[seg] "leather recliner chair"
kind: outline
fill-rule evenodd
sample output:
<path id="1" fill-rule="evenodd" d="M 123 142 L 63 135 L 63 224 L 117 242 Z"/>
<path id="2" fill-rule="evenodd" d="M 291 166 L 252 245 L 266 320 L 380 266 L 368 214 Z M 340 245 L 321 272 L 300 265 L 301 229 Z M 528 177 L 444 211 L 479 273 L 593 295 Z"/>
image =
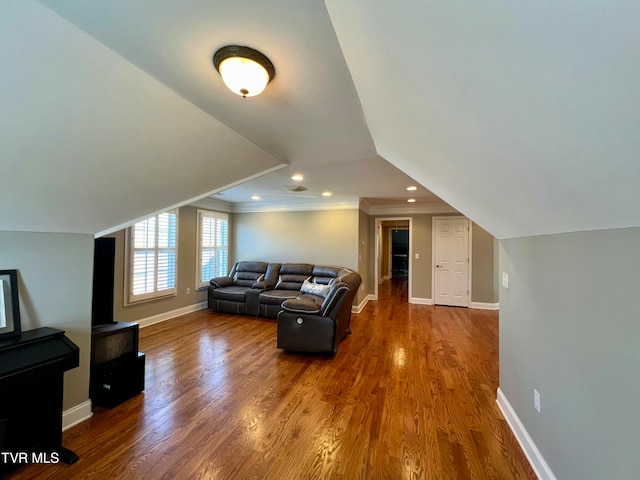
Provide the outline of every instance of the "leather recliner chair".
<path id="1" fill-rule="evenodd" d="M 357 272 L 347 271 L 331 282 L 331 287 L 327 296 L 320 303 L 317 296 L 303 295 L 283 302 L 277 318 L 277 347 L 288 351 L 318 353 L 336 353 L 340 342 L 350 333 L 350 321 L 352 304 L 361 282 L 361 277 Z"/>
<path id="2" fill-rule="evenodd" d="M 277 280 L 280 264 L 251 261 L 242 261 L 234 264 L 229 276 L 217 277 L 210 280 L 210 286 L 208 292 L 208 307 L 218 312 L 227 313 L 253 315 L 259 315 L 260 311 L 259 302 L 259 295 L 263 290 L 274 288 Z"/>

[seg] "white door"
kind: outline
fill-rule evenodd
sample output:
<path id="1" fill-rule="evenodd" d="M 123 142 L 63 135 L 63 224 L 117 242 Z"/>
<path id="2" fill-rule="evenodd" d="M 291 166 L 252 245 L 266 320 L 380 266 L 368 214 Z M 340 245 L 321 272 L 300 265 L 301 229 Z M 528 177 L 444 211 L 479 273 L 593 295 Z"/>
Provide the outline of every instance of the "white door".
<path id="1" fill-rule="evenodd" d="M 438 305 L 459 306 L 468 307 L 469 296 L 469 219 L 454 217 L 450 218 L 442 218 L 434 219 L 434 303 Z"/>

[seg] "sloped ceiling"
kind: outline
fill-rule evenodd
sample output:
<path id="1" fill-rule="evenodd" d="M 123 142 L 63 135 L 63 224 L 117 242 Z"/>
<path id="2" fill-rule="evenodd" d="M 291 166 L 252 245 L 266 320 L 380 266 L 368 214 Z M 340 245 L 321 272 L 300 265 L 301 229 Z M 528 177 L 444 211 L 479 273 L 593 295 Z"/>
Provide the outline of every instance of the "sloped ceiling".
<path id="1" fill-rule="evenodd" d="M 102 233 L 151 213 L 226 189 L 284 166 L 290 171 L 308 169 L 323 179 L 340 178 L 340 171 L 359 166 L 368 192 L 386 180 L 372 168 L 383 158 L 499 238 L 582 230 L 639 226 L 640 130 L 640 54 L 640 5 L 635 2 L 477 1 L 311 1 L 151 0 L 95 2 L 80 0 L 25 0 L 0 3 L 0 164 L 3 173 L 0 194 L 0 229 Z M 276 64 L 277 76 L 261 96 L 246 100 L 228 93 L 211 66 L 211 54 L 219 47 L 233 42 L 259 47 Z M 361 186 L 353 182 L 354 197 Z"/>
<path id="2" fill-rule="evenodd" d="M 323 1 L 275 0 L 260 3 L 252 0 L 190 0 L 186 2 L 171 0 L 113 0 L 89 3 L 84 0 L 40 0 L 48 7 L 178 93 L 190 102 L 283 161 L 311 164 L 329 161 L 370 158 L 376 154 L 353 83 Z M 215 51 L 222 46 L 236 43 L 257 48 L 268 56 L 276 68 L 275 78 L 260 96 L 246 99 L 229 93 L 213 66 L 212 58 Z"/>
<path id="3" fill-rule="evenodd" d="M 35 2 L 2 2 L 0 18 L 0 102 L 0 163 L 2 172 L 0 194 L 0 230 L 81 233 L 95 234 L 164 208 L 189 201 L 238 181 L 278 167 L 281 162 L 187 101 L 104 46 Z"/>
<path id="4" fill-rule="evenodd" d="M 358 92 L 378 153 L 499 238 L 640 225 L 640 27 L 640 2 L 609 2 L 463 0 L 444 2 L 409 0 L 400 2 L 359 0 L 325 0 Z"/>

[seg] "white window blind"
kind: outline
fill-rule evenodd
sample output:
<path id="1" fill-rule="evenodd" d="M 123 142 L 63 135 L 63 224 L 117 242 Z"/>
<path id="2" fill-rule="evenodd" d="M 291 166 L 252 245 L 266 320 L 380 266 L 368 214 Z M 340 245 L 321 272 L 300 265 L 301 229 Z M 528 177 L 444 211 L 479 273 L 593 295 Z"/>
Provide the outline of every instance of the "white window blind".
<path id="1" fill-rule="evenodd" d="M 129 248 L 128 297 L 130 303 L 157 297 L 176 294 L 177 274 L 177 210 L 172 210 L 147 219 L 137 223 L 129 229 Z"/>
<path id="2" fill-rule="evenodd" d="M 215 277 L 228 275 L 228 269 L 229 219 L 227 214 L 217 212 L 202 210 L 198 210 L 198 256 L 197 263 L 199 267 L 197 274 L 198 276 L 196 284 L 201 288 L 209 285 L 209 280 Z"/>

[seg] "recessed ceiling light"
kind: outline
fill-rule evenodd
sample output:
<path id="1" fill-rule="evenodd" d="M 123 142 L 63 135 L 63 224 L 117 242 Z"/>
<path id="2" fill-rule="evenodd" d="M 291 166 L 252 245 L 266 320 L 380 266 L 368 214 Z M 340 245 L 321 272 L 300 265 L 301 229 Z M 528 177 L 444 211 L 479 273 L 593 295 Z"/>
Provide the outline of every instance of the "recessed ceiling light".
<path id="1" fill-rule="evenodd" d="M 412 198 L 410 199 L 408 199 L 407 202 L 410 203 L 414 203 L 416 200 Z"/>
<path id="2" fill-rule="evenodd" d="M 292 180 L 297 181 L 302 181 L 304 177 L 300 174 L 294 174 L 291 178 Z"/>
<path id="3" fill-rule="evenodd" d="M 262 198 L 258 195 L 254 195 L 250 198 L 253 200 L 259 200 Z"/>
<path id="4" fill-rule="evenodd" d="M 332 192 L 328 191 L 324 191 L 323 193 L 322 191 L 322 196 L 328 197 L 332 195 Z"/>
<path id="5" fill-rule="evenodd" d="M 410 186 L 405 189 L 409 191 L 413 191 L 417 190 L 417 187 L 416 186 Z"/>

